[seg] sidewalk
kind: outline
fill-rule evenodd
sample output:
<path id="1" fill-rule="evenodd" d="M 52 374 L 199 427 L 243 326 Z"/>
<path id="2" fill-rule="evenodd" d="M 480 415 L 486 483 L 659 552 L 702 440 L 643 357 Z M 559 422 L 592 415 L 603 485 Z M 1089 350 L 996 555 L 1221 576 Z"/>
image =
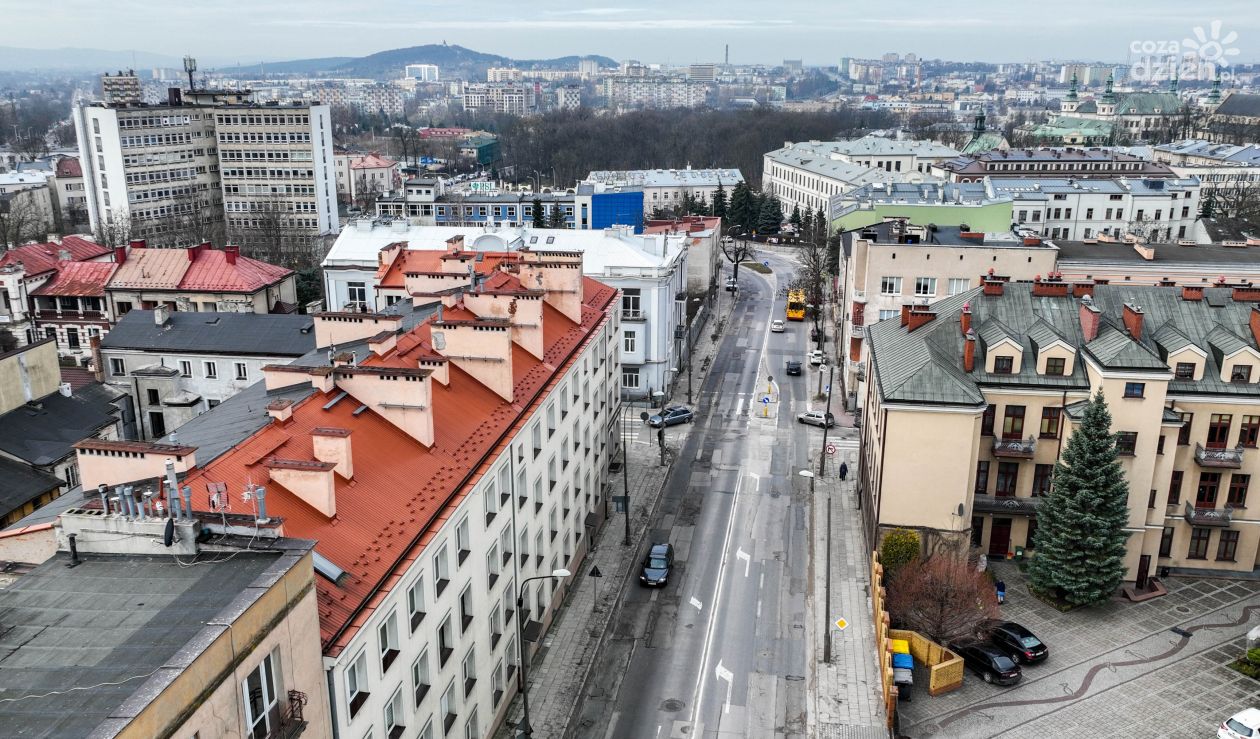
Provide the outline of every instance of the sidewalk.
<path id="1" fill-rule="evenodd" d="M 650 523 L 669 471 L 694 427 L 690 423 L 673 427 L 665 440 L 669 466 L 660 466 L 660 451 L 651 432 L 651 443 L 636 443 L 635 434 L 642 429 L 638 418 L 624 426 L 622 443 L 626 444 L 631 505 L 631 546 L 624 546 L 624 520 L 621 514 L 613 512 L 594 541 L 594 550 L 588 553 L 569 588 L 562 611 L 543 638 L 543 648 L 537 651 L 528 671 L 530 718 L 534 737 L 578 736 L 570 724 L 579 706 L 592 667 L 608 631 L 633 560 L 639 556 Z M 692 380 L 696 388 L 702 387 L 718 345 L 709 337 L 718 324 L 714 316 L 700 333 L 693 351 L 694 373 Z M 513 728 L 522 716 L 520 695 L 515 697 L 495 737 L 505 739 L 515 736 Z M 620 474 L 611 477 L 613 495 L 622 494 Z M 588 575 L 597 566 L 603 577 L 593 578 Z M 678 384 L 673 395 L 677 400 Z"/>

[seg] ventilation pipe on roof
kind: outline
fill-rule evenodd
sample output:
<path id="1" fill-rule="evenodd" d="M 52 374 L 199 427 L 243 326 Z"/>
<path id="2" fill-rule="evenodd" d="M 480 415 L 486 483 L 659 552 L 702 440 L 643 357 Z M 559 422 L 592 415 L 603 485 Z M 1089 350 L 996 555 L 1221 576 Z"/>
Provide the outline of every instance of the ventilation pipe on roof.
<path id="1" fill-rule="evenodd" d="M 170 514 L 176 518 L 180 517 L 179 489 L 173 461 L 168 459 L 165 464 L 165 480 L 167 488 L 167 497 Z"/>
<path id="2" fill-rule="evenodd" d="M 193 517 L 193 512 L 191 502 L 191 497 L 192 491 L 190 486 L 186 485 L 181 488 L 183 503 L 183 508 L 184 518 L 191 520 Z"/>
<path id="3" fill-rule="evenodd" d="M 254 494 L 257 510 L 256 524 L 263 525 L 270 523 L 269 517 L 267 516 L 265 503 L 266 491 L 263 486 L 254 486 Z"/>
<path id="4" fill-rule="evenodd" d="M 108 489 L 104 482 L 98 485 L 97 491 L 100 501 L 103 514 L 108 515 L 109 513 L 108 497 L 107 493 Z"/>

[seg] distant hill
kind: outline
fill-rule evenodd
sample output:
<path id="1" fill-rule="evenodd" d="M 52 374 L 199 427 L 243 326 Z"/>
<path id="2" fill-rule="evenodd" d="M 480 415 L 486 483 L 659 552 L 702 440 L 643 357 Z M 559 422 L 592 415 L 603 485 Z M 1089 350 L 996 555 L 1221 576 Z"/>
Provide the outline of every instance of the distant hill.
<path id="1" fill-rule="evenodd" d="M 332 76 L 393 78 L 399 76 L 407 64 L 434 64 L 441 68 L 443 76 L 483 77 L 486 68 L 494 66 L 516 66 L 522 68 L 576 68 L 579 59 L 592 59 L 604 66 L 617 66 L 616 61 L 604 56 L 567 56 L 554 59 L 526 60 L 514 60 L 504 56 L 480 52 L 456 45 L 430 44 L 419 46 L 388 50 L 357 58 L 336 57 L 287 61 L 240 67 L 220 68 L 219 72 L 249 71 L 261 68 L 269 73 L 326 73 Z"/>

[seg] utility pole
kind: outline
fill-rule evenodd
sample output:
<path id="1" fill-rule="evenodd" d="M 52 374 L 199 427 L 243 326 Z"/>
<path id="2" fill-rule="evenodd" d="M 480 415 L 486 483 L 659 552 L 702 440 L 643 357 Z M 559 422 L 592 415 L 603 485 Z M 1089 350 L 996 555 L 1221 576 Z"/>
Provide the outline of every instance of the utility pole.
<path id="1" fill-rule="evenodd" d="M 623 493 L 624 499 L 624 521 L 625 527 L 623 545 L 627 546 L 631 544 L 630 521 L 630 494 L 628 482 L 628 467 L 627 446 L 625 438 L 624 423 L 620 423 L 620 440 L 622 448 Z M 623 403 L 621 416 L 624 421 L 625 406 Z"/>
<path id="2" fill-rule="evenodd" d="M 664 467 L 666 463 L 665 454 L 665 439 L 664 424 L 658 429 L 658 441 L 660 449 L 660 458 L 661 460 L 660 465 Z"/>
<path id="3" fill-rule="evenodd" d="M 831 416 L 831 399 L 834 382 L 834 365 L 829 366 L 826 408 L 824 418 L 824 433 L 818 473 L 821 478 L 825 473 L 825 466 L 827 454 L 828 433 L 830 426 L 828 420 Z"/>

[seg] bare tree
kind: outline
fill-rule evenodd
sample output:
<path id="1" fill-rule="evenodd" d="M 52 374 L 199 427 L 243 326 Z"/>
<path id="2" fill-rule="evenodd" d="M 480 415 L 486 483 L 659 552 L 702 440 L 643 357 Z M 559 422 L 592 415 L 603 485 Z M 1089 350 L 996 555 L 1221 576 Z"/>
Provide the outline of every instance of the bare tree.
<path id="1" fill-rule="evenodd" d="M 299 270 L 317 267 L 323 256 L 319 240 L 310 229 L 299 224 L 298 219 L 305 215 L 293 211 L 290 203 L 278 197 L 262 197 L 250 201 L 251 211 L 228 225 L 227 233 L 229 242 L 240 245 L 244 254 L 259 260 Z"/>
<path id="2" fill-rule="evenodd" d="M 730 237 L 726 237 L 721 240 L 720 245 L 723 255 L 733 266 L 733 275 L 737 280 L 739 264 L 749 259 L 755 255 L 755 249 L 750 241 Z"/>
<path id="3" fill-rule="evenodd" d="M 23 190 L 0 196 L 0 246 L 15 247 L 27 241 L 40 239 L 46 235 L 48 228 L 52 225 L 47 214 L 39 206 L 33 191 Z"/>
<path id="4" fill-rule="evenodd" d="M 943 645 L 964 645 L 986 639 L 986 624 L 999 617 L 995 589 L 987 575 L 969 564 L 965 558 L 946 554 L 939 554 L 926 560 L 917 560 L 898 569 L 889 582 L 887 603 L 890 617 L 896 626 L 916 631 Z"/>
<path id="5" fill-rule="evenodd" d="M 132 223 L 130 219 L 115 219 L 111 216 L 107 221 L 99 223 L 93 233 L 93 238 L 96 243 L 106 247 L 125 246 L 132 239 Z"/>
<path id="6" fill-rule="evenodd" d="M 355 184 L 355 204 L 359 206 L 364 213 L 373 213 L 375 209 L 375 203 L 382 192 L 381 183 L 375 179 L 370 179 L 365 175 L 359 175 Z"/>
<path id="7" fill-rule="evenodd" d="M 14 142 L 13 149 L 27 161 L 33 161 L 48 154 L 49 152 L 48 142 L 42 133 L 38 134 L 33 131 L 28 131 L 26 135 L 19 138 Z"/>

